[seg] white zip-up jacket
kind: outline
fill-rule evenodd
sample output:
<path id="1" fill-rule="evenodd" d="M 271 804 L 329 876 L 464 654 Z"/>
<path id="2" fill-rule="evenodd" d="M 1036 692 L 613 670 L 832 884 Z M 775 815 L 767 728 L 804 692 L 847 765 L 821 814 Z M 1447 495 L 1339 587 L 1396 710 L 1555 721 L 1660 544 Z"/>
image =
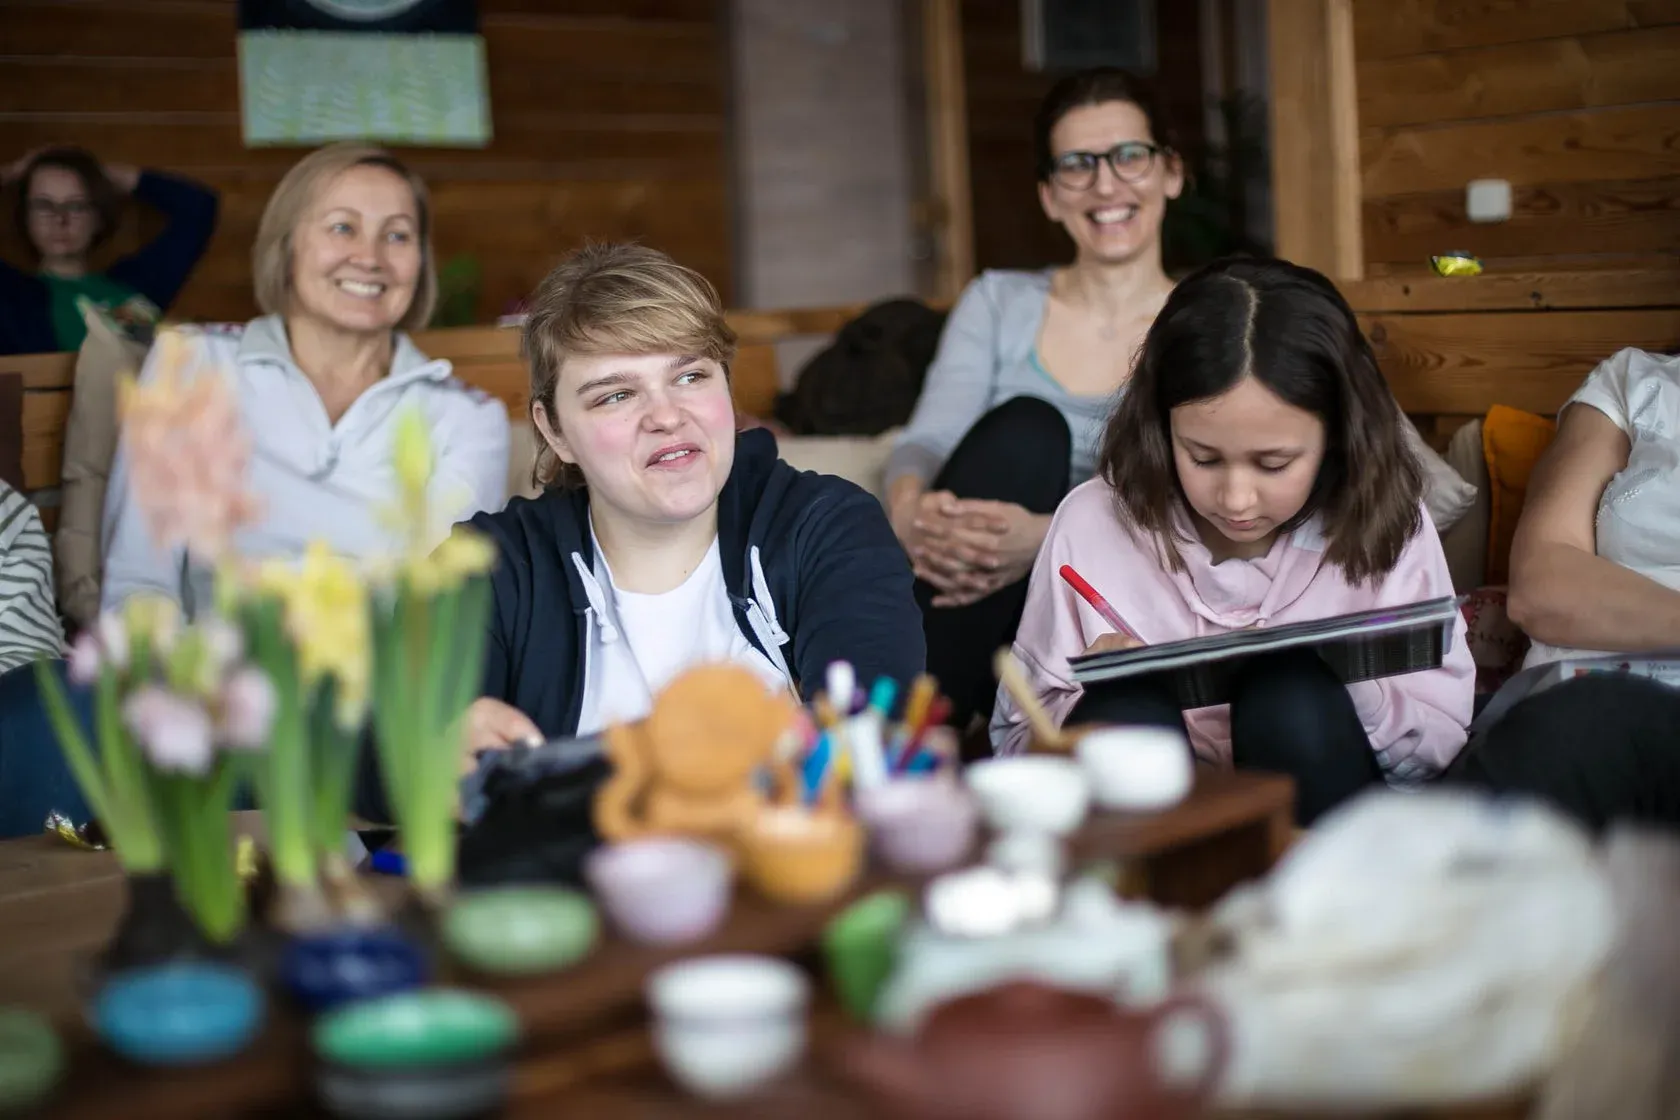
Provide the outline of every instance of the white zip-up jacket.
<path id="1" fill-rule="evenodd" d="M 292 359 L 282 318 L 271 314 L 240 325 L 187 328 L 198 368 L 219 370 L 235 384 L 242 418 L 253 444 L 249 486 L 261 499 L 261 518 L 235 535 L 234 548 L 242 557 L 299 557 L 312 540 L 321 539 L 335 552 L 357 559 L 389 552 L 398 546 L 385 513 L 398 496 L 391 445 L 398 418 L 409 403 L 418 404 L 430 425 L 436 465 L 431 491 L 438 511 L 434 536 L 441 541 L 455 520 L 502 508 L 506 500 L 510 430 L 503 402 L 454 378 L 449 361 L 427 359 L 406 336 L 398 333 L 389 375 L 357 398 L 335 424 L 330 422 L 316 389 Z M 195 572 L 189 580 L 182 550 L 157 548 L 131 495 L 124 449 L 120 440 L 105 501 L 102 535 L 105 559 L 101 604 L 108 610 L 138 591 L 163 593 L 188 608 L 208 600 L 207 573 Z M 141 373 L 142 382 L 152 374 L 158 353 L 154 348 Z"/>

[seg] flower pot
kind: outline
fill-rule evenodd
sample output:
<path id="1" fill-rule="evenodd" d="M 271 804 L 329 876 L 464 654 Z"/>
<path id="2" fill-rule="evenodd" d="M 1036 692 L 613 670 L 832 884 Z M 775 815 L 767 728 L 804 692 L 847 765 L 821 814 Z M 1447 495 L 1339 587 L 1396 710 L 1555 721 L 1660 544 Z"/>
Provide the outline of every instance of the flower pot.
<path id="1" fill-rule="evenodd" d="M 111 973 L 166 961 L 210 955 L 210 946 L 176 896 L 172 878 L 165 872 L 129 875 L 126 880 L 127 901 L 113 937 L 96 962 L 97 971 Z"/>
<path id="2" fill-rule="evenodd" d="M 411 939 L 393 927 L 373 929 L 346 927 L 294 938 L 285 950 L 278 967 L 279 980 L 305 1010 L 316 1014 L 346 1003 L 399 993 L 423 986 L 428 974 L 426 954 Z"/>

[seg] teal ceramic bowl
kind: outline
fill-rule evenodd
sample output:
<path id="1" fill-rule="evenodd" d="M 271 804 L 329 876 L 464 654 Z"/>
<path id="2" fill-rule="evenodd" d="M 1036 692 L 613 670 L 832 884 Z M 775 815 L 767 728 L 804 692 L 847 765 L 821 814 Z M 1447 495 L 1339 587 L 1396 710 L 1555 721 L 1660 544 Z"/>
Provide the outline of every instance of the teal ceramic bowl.
<path id="1" fill-rule="evenodd" d="M 441 927 L 442 938 L 456 958 L 479 972 L 502 975 L 525 975 L 557 971 L 578 962 L 593 948 L 599 933 L 599 920 L 593 903 L 580 892 L 557 887 L 521 886 L 481 890 L 462 895 L 449 907 Z"/>

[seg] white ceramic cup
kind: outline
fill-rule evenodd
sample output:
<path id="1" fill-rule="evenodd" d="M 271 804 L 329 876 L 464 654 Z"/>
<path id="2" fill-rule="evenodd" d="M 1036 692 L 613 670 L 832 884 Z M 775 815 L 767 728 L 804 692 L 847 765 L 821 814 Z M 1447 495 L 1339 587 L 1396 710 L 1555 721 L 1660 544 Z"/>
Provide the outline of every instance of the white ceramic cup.
<path id="1" fill-rule="evenodd" d="M 964 778 L 981 806 L 990 826 L 997 832 L 1029 831 L 1061 837 L 1073 832 L 1085 819 L 1089 806 L 1089 784 L 1082 767 L 1074 760 L 1052 755 L 1023 755 L 979 761 L 965 769 Z"/>
<path id="2" fill-rule="evenodd" d="M 1083 735 L 1075 746 L 1076 757 L 1088 777 L 1095 800 L 1104 808 L 1122 811 L 1160 811 L 1176 805 L 1188 795 L 1193 784 L 1194 768 L 1190 747 L 1184 735 L 1174 729 L 1135 726 L 1096 729 Z"/>
<path id="3" fill-rule="evenodd" d="M 779 958 L 745 955 L 721 955 L 688 959 L 665 967 L 650 975 L 644 991 L 654 1015 L 654 1046 L 670 1075 L 689 1092 L 713 1100 L 740 1099 L 783 1074 L 799 1061 L 806 1047 L 810 984 L 802 970 Z"/>

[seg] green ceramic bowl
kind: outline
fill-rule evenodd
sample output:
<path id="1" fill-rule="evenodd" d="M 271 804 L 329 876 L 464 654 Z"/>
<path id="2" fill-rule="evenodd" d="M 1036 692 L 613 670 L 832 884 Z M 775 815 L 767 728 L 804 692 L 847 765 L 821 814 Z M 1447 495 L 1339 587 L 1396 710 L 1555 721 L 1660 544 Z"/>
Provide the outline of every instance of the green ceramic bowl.
<path id="1" fill-rule="evenodd" d="M 450 906 L 442 924 L 442 939 L 456 957 L 475 970 L 489 974 L 522 975 L 556 971 L 574 964 L 591 950 L 599 933 L 599 920 L 593 903 L 579 892 L 557 887 L 522 886 L 476 891 L 463 895 Z"/>
<path id="2" fill-rule="evenodd" d="M 0 1008 L 0 1115 L 36 1107 L 56 1087 L 64 1068 L 64 1054 L 59 1038 L 49 1023 L 39 1015 L 21 1008 Z"/>
<path id="3" fill-rule="evenodd" d="M 312 1045 L 321 1060 L 350 1069 L 421 1069 L 462 1066 L 499 1059 L 515 1045 L 520 1031 L 515 1013 L 501 1000 L 486 995 L 451 989 L 424 989 L 348 1004 L 317 1019 L 311 1031 Z"/>
<path id="4" fill-rule="evenodd" d="M 842 1005 L 856 1021 L 871 1022 L 879 995 L 897 965 L 899 944 L 910 915 L 910 899 L 899 891 L 879 891 L 857 901 L 832 920 L 824 932 L 822 942 L 830 980 Z"/>

